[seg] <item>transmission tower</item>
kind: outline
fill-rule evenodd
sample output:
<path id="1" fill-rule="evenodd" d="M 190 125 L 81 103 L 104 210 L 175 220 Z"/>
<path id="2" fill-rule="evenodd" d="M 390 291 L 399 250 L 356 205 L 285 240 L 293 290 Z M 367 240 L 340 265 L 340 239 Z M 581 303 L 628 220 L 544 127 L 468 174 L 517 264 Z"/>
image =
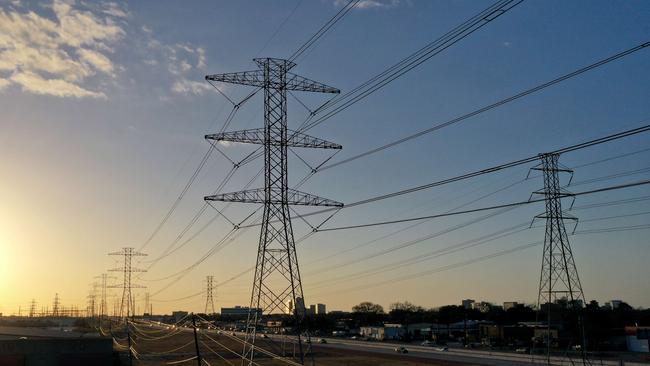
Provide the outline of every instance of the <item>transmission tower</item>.
<path id="1" fill-rule="evenodd" d="M 108 305 L 107 301 L 108 289 L 108 280 L 117 278 L 104 273 L 94 278 L 101 279 L 100 288 L 101 286 L 101 296 L 99 310 L 99 316 L 104 317 L 108 316 Z"/>
<path id="2" fill-rule="evenodd" d="M 57 317 L 61 315 L 59 314 L 60 310 L 60 301 L 58 293 L 56 293 L 55 296 L 53 303 L 53 307 L 52 314 L 53 317 Z"/>
<path id="3" fill-rule="evenodd" d="M 152 313 L 152 311 L 150 311 L 151 304 L 150 299 L 150 294 L 149 292 L 145 292 L 144 309 L 143 313 L 148 313 L 150 316 Z"/>
<path id="4" fill-rule="evenodd" d="M 213 279 L 214 281 L 214 276 L 210 275 L 209 275 L 207 276 L 206 277 L 206 295 L 205 314 L 213 314 L 215 313 L 215 309 L 213 296 L 214 290 Z"/>
<path id="5" fill-rule="evenodd" d="M 206 80 L 252 86 L 264 89 L 264 128 L 220 133 L 205 136 L 211 143 L 230 142 L 257 144 L 264 146 L 265 187 L 261 188 L 205 197 L 207 201 L 255 203 L 264 204 L 264 208 L 250 306 L 247 323 L 245 347 L 242 355 L 243 363 L 253 364 L 256 332 L 261 313 L 283 312 L 286 301 L 290 299 L 295 303 L 297 298 L 304 299 L 291 222 L 289 205 L 329 206 L 342 207 L 340 203 L 288 188 L 288 166 L 287 153 L 289 147 L 341 149 L 340 145 L 287 129 L 287 91 L 296 91 L 331 93 L 339 93 L 339 90 L 289 72 L 296 64 L 287 60 L 271 58 L 256 58 L 258 70 L 206 76 Z M 304 311 L 295 311 L 300 364 L 305 364 L 300 334 L 303 326 Z"/>
<path id="6" fill-rule="evenodd" d="M 586 356 L 584 330 L 582 319 L 582 307 L 585 302 L 584 295 L 565 226 L 565 220 L 571 220 L 577 223 L 577 218 L 562 211 L 562 198 L 572 197 L 574 195 L 561 187 L 559 173 L 573 174 L 572 170 L 559 164 L 559 153 L 540 154 L 541 163 L 531 169 L 543 172 L 544 186 L 543 190 L 534 192 L 533 194 L 543 195 L 545 199 L 545 212 L 534 217 L 546 220 L 544 245 L 538 297 L 538 310 L 545 306 L 547 310 L 547 361 L 550 365 L 552 311 L 553 305 L 567 301 L 570 309 L 578 318 L 578 328 L 583 364 L 586 364 Z"/>
<path id="7" fill-rule="evenodd" d="M 120 307 L 120 312 L 119 317 L 125 319 L 134 315 L 134 303 L 132 295 L 132 288 L 143 288 L 145 287 L 137 284 L 132 284 L 131 279 L 132 272 L 146 272 L 146 270 L 135 268 L 132 267 L 132 258 L 139 256 L 146 256 L 146 254 L 135 251 L 133 247 L 124 247 L 121 251 L 109 253 L 109 255 L 122 256 L 124 257 L 124 263 L 123 267 L 108 270 L 111 272 L 123 272 L 123 283 L 106 287 L 111 288 L 122 288 L 123 290 Z"/>
<path id="8" fill-rule="evenodd" d="M 32 299 L 30 304 L 29 317 L 31 318 L 35 316 L 36 314 L 36 303 L 35 299 Z"/>

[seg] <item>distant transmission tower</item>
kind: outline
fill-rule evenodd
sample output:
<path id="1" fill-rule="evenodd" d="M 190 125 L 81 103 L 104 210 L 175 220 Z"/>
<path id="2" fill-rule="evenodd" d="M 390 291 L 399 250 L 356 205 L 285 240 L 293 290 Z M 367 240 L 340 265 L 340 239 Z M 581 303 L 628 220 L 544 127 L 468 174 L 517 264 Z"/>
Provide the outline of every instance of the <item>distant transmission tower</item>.
<path id="1" fill-rule="evenodd" d="M 298 298 L 304 299 L 293 234 L 289 205 L 333 206 L 341 208 L 343 204 L 288 188 L 288 164 L 287 153 L 289 147 L 341 149 L 340 145 L 309 136 L 300 132 L 287 129 L 287 91 L 339 93 L 339 90 L 289 72 L 296 64 L 287 60 L 271 58 L 256 58 L 255 63 L 259 66 L 259 70 L 206 76 L 206 80 L 252 86 L 264 89 L 264 128 L 221 133 L 206 136 L 207 140 L 258 144 L 264 146 L 265 185 L 263 189 L 255 189 L 206 197 L 204 200 L 230 202 L 257 203 L 264 204 L 263 216 L 249 312 L 247 323 L 245 345 L 242 358 L 252 366 L 255 352 L 256 329 L 260 319 L 259 308 L 263 313 L 283 312 L 286 301 L 290 298 L 295 303 Z M 305 364 L 300 336 L 304 318 L 304 311 L 295 311 L 297 330 L 297 340 L 300 363 Z"/>
<path id="2" fill-rule="evenodd" d="M 36 314 L 36 303 L 35 299 L 32 299 L 30 304 L 29 317 L 31 318 L 35 316 Z"/>
<path id="3" fill-rule="evenodd" d="M 108 307 L 107 298 L 108 280 L 111 279 L 116 279 L 116 278 L 105 273 L 104 273 L 99 276 L 94 277 L 100 279 L 101 279 L 100 288 L 101 286 L 101 296 L 99 310 L 99 316 L 103 318 L 104 317 L 108 316 Z"/>
<path id="4" fill-rule="evenodd" d="M 206 276 L 206 295 L 205 314 L 213 314 L 215 313 L 215 309 L 213 295 L 214 291 L 213 282 L 214 276 L 210 275 Z"/>
<path id="5" fill-rule="evenodd" d="M 144 310 L 143 313 L 149 313 L 149 315 L 151 315 L 150 308 L 150 294 L 149 292 L 145 292 Z"/>
<path id="6" fill-rule="evenodd" d="M 578 316 L 578 328 L 583 364 L 586 364 L 586 356 L 584 332 L 582 321 L 582 307 L 585 302 L 584 295 L 565 226 L 565 220 L 571 220 L 577 222 L 577 218 L 562 211 L 562 199 L 574 195 L 561 187 L 559 173 L 573 174 L 572 170 L 559 164 L 559 154 L 555 153 L 540 154 L 541 164 L 531 169 L 543 172 L 544 186 L 543 190 L 534 192 L 534 194 L 544 195 L 546 211 L 534 218 L 546 219 L 546 225 L 542 264 L 538 297 L 538 309 L 545 305 L 547 309 L 547 360 L 550 364 L 552 311 L 553 305 L 558 304 L 558 300 L 567 301 L 572 312 Z"/>
<path id="7" fill-rule="evenodd" d="M 60 303 L 59 294 L 57 293 L 56 292 L 55 297 L 53 303 L 52 317 L 59 317 L 60 315 Z"/>
<path id="8" fill-rule="evenodd" d="M 146 272 L 146 270 L 135 268 L 132 267 L 132 258 L 135 256 L 146 256 L 146 254 L 134 251 L 134 248 L 128 247 L 124 247 L 122 251 L 109 253 L 109 255 L 118 255 L 124 257 L 124 266 L 120 268 L 109 269 L 110 272 L 123 272 L 123 284 L 108 286 L 108 288 L 122 288 L 123 290 L 121 301 L 119 317 L 125 319 L 134 315 L 135 309 L 131 288 L 144 288 L 144 286 L 131 283 L 131 274 L 134 272 Z"/>

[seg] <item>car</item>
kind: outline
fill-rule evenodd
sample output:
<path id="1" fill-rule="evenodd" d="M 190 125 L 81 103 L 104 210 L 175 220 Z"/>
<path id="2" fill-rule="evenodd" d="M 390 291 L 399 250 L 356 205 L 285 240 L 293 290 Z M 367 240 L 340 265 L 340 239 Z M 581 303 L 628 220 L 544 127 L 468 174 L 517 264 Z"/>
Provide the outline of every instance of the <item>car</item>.
<path id="1" fill-rule="evenodd" d="M 318 340 L 317 338 L 317 343 L 324 344 L 328 343 L 327 342 L 325 339 L 321 338 L 319 338 Z"/>
<path id="2" fill-rule="evenodd" d="M 442 352 L 446 352 L 448 351 L 448 347 L 438 347 L 434 349 L 437 351 Z"/>
<path id="3" fill-rule="evenodd" d="M 350 339 L 355 340 L 359 339 L 358 338 L 357 336 L 353 336 L 351 337 L 350 338 Z"/>
<path id="4" fill-rule="evenodd" d="M 427 340 L 426 340 L 422 342 L 421 345 L 422 346 L 432 347 L 433 345 L 433 343 Z"/>
<path id="5" fill-rule="evenodd" d="M 236 336 L 236 333 L 234 332 L 231 333 L 232 336 Z"/>
<path id="6" fill-rule="evenodd" d="M 394 350 L 395 352 L 404 354 L 408 353 L 408 350 L 404 347 L 396 347 Z"/>
<path id="7" fill-rule="evenodd" d="M 529 353 L 528 348 L 522 347 L 515 349 L 516 354 L 517 353 Z"/>
<path id="8" fill-rule="evenodd" d="M 264 334 L 262 334 L 262 338 L 269 338 L 268 335 Z"/>

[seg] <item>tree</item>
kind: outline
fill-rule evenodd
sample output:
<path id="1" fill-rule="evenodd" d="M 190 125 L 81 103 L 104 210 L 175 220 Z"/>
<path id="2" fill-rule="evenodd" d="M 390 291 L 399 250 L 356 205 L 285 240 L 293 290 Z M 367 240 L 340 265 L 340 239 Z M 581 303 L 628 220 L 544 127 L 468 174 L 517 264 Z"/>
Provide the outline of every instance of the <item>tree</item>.
<path id="1" fill-rule="evenodd" d="M 352 307 L 352 311 L 355 313 L 362 313 L 383 314 L 384 312 L 383 308 L 381 305 L 372 303 L 373 302 L 363 302 L 359 304 Z"/>

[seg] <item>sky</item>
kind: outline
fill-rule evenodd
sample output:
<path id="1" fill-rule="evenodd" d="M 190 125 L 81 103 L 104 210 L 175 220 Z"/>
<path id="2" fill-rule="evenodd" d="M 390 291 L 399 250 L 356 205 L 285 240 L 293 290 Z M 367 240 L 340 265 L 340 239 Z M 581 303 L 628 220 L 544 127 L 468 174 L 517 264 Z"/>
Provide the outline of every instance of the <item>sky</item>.
<path id="1" fill-rule="evenodd" d="M 219 131 L 233 106 L 203 79 L 205 75 L 256 69 L 253 57 L 288 57 L 345 4 L 339 0 L 94 2 L 65 0 L 33 1 L 0 1 L 0 312 L 11 315 L 34 299 L 40 307 L 50 307 L 57 292 L 63 305 L 84 307 L 98 275 L 121 265 L 110 253 L 131 246 L 147 254 L 133 263 L 146 271 L 134 281 L 148 288 L 135 290 L 139 309 L 148 291 L 156 313 L 182 309 L 203 312 L 205 275 L 216 277 L 215 307 L 249 304 L 253 265 L 259 232 L 256 227 L 213 249 L 231 225 L 209 208 L 180 240 L 175 240 L 232 167 L 226 158 L 214 153 L 163 228 L 148 241 L 210 146 L 203 135 Z M 649 40 L 650 34 L 650 3 L 643 1 L 526 1 L 476 32 L 308 133 L 344 145 L 331 162 L 336 162 L 494 102 Z M 406 300 L 425 307 L 459 303 L 463 299 L 536 303 L 542 252 L 541 245 L 476 262 L 480 258 L 544 239 L 543 222 L 513 235 L 462 250 L 444 249 L 530 221 L 545 208 L 537 203 L 489 217 L 482 213 L 430 220 L 414 227 L 404 224 L 318 233 L 297 244 L 306 303 L 325 303 L 329 310 L 347 310 L 363 300 L 388 305 Z M 301 190 L 347 203 L 488 167 L 646 124 L 650 119 L 650 50 L 646 49 L 530 96 L 388 150 L 316 174 Z M 347 92 L 490 5 L 491 1 L 364 0 L 300 58 L 294 72 Z M 650 307 L 648 229 L 597 232 L 593 230 L 648 225 L 648 201 L 593 207 L 599 203 L 649 196 L 650 188 L 644 186 L 619 191 L 577 197 L 571 213 L 580 219 L 571 243 L 586 298 L 603 302 L 619 298 L 635 306 Z M 334 227 L 445 212 L 466 204 L 476 207 L 526 199 L 544 183 L 536 173 L 525 181 L 530 165 L 341 211 L 323 226 Z M 569 190 L 582 191 L 649 178 L 650 136 L 644 134 L 563 155 L 560 162 L 576 170 Z M 239 110 L 227 130 L 262 127 L 262 98 L 257 94 Z M 289 125 L 296 129 L 310 110 L 324 102 L 328 96 L 299 94 L 289 99 Z M 222 191 L 240 190 L 262 166 L 259 160 L 239 169 Z M 216 85 L 229 99 L 240 100 L 252 90 L 246 86 Z M 239 222 L 257 207 L 243 204 L 228 206 L 225 215 Z M 289 178 L 295 184 L 310 168 L 291 156 Z M 330 156 L 328 151 L 299 151 L 302 158 L 313 166 Z M 230 158 L 241 158 L 253 148 L 234 144 L 220 147 Z M 301 219 L 293 219 L 297 239 L 310 230 Z M 154 262 L 169 246 L 187 242 L 172 254 Z M 202 262 L 180 277 L 175 274 L 203 258 Z M 306 218 L 313 226 L 327 217 L 315 216 Z M 113 288 L 111 302 L 122 293 Z M 393 270 L 386 265 L 407 263 Z M 627 153 L 632 155 L 597 163 Z M 296 208 L 304 214 L 314 208 Z"/>

